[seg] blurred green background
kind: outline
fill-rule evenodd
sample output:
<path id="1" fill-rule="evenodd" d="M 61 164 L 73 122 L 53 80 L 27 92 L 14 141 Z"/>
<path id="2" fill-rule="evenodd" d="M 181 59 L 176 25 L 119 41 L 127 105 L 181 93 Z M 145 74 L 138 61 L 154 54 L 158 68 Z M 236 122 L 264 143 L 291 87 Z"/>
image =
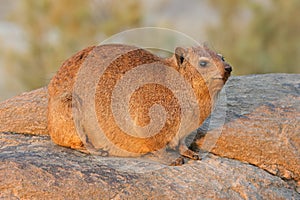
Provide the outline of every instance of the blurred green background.
<path id="1" fill-rule="evenodd" d="M 28 91 L 46 85 L 64 60 L 85 47 L 98 44 L 112 35 L 128 29 L 147 26 L 164 27 L 185 33 L 200 42 L 205 42 L 215 50 L 223 54 L 234 68 L 234 75 L 242 75 L 255 73 L 300 73 L 300 19 L 299 15 L 300 5 L 300 0 L 227 0 L 190 0 L 186 1 L 178 0 L 49 0 L 0 0 L 0 100 L 6 99 L 23 91 Z"/>

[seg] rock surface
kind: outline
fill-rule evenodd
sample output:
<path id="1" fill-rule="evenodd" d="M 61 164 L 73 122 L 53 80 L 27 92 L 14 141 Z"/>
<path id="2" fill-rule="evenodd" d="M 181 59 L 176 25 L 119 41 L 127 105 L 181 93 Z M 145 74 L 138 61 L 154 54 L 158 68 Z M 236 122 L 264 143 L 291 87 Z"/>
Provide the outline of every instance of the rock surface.
<path id="1" fill-rule="evenodd" d="M 201 137 L 197 142 L 200 147 L 220 156 L 223 157 L 231 158 L 252 164 L 284 179 L 298 182 L 300 186 L 300 75 L 271 75 L 248 76 L 246 81 L 239 78 L 233 78 L 227 88 L 227 103 L 220 103 L 219 107 L 227 108 L 227 119 L 231 121 L 227 123 L 222 127 L 222 135 L 217 128 L 207 133 L 205 137 Z M 214 146 L 210 145 L 213 141 Z"/>
<path id="2" fill-rule="evenodd" d="M 225 88 L 226 98 L 222 96 L 208 127 L 209 121 L 200 129 L 198 138 L 193 146 L 200 145 L 202 149 L 212 153 L 201 153 L 203 159 L 199 161 L 190 161 L 182 166 L 172 167 L 140 159 L 103 158 L 85 154 L 53 144 L 48 136 L 37 136 L 7 133 L 0 133 L 0 199 L 145 199 L 300 199 L 300 132 L 299 128 L 300 122 L 300 75 L 268 74 L 236 77 L 232 77 Z M 223 119 L 225 122 L 224 126 L 220 126 Z M 205 128 L 209 130 L 204 137 Z M 219 122 L 214 124 L 214 119 Z M 222 129 L 218 129 L 219 125 Z"/>

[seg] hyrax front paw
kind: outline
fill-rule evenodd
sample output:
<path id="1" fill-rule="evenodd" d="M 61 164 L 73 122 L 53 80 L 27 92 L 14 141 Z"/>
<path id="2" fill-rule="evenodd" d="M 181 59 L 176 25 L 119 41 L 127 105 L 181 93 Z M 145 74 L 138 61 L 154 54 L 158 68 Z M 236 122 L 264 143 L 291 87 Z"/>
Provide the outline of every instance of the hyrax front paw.
<path id="1" fill-rule="evenodd" d="M 197 152 L 195 152 L 191 150 L 186 146 L 184 142 L 180 142 L 182 143 L 179 146 L 179 151 L 180 155 L 184 156 L 185 157 L 189 158 L 193 160 L 200 160 L 200 157 Z"/>
<path id="2" fill-rule="evenodd" d="M 180 157 L 178 158 L 169 165 L 171 166 L 180 166 L 184 164 L 184 158 L 182 157 Z"/>
<path id="3" fill-rule="evenodd" d="M 188 149 L 182 152 L 180 152 L 181 155 L 185 157 L 189 158 L 193 160 L 200 160 L 201 159 L 199 155 L 197 155 L 199 154 L 189 149 Z"/>

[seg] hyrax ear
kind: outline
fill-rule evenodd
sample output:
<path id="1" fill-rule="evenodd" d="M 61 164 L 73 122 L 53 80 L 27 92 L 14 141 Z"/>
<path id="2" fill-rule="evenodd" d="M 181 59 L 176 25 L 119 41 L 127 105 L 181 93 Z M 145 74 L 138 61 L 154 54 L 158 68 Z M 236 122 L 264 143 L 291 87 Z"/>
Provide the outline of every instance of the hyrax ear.
<path id="1" fill-rule="evenodd" d="M 181 67 L 185 59 L 186 53 L 186 49 L 185 49 L 181 47 L 177 47 L 175 50 L 175 54 L 177 62 L 178 67 Z"/>

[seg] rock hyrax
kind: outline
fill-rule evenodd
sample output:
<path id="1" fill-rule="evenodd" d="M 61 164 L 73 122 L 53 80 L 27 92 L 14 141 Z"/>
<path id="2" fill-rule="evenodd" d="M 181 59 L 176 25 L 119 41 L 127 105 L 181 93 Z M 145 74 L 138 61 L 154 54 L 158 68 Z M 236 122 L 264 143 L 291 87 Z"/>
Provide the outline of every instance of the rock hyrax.
<path id="1" fill-rule="evenodd" d="M 0 117 L 7 122 L 0 125 L 0 131 L 7 131 L 23 133 L 35 133 L 50 134 L 52 140 L 59 145 L 80 150 L 91 150 L 102 153 L 107 156 L 138 156 L 168 148 L 179 150 L 181 155 L 194 159 L 199 159 L 198 155 L 187 148 L 184 141 L 187 135 L 200 126 L 211 113 L 216 97 L 226 82 L 232 69 L 222 55 L 216 53 L 205 46 L 200 46 L 187 48 L 177 47 L 174 54 L 169 58 L 161 58 L 146 50 L 132 46 L 117 44 L 109 44 L 89 47 L 79 52 L 64 62 L 47 87 L 15 97 L 0 104 Z M 126 89 L 131 87 L 130 83 L 144 83 L 132 91 L 130 98 L 125 95 L 115 98 L 114 87 Z M 131 125 L 125 130 L 119 127 L 116 116 L 121 120 L 128 119 L 122 115 L 129 117 Z M 127 115 L 121 112 L 117 108 L 122 101 L 127 102 Z M 123 78 L 128 76 L 131 71 L 135 71 L 131 77 L 136 79 L 129 79 L 122 84 L 117 84 Z M 92 88 L 92 94 L 81 92 L 75 88 Z M 25 116 L 20 120 L 12 122 L 11 117 L 15 114 Z M 87 103 L 87 96 L 92 96 L 94 99 L 91 104 Z M 91 123 L 90 116 L 94 113 L 95 121 Z M 97 130 L 101 130 L 104 134 L 97 135 Z M 187 85 L 186 90 L 182 89 L 181 85 Z M 158 132 L 149 134 L 150 129 Z M 118 102 L 114 108 L 112 105 L 114 101 Z M 22 102 L 23 96 L 27 101 Z M 143 69 L 139 73 L 138 68 Z M 83 67 L 88 71 L 83 71 Z M 18 113 L 21 109 L 22 113 Z"/>
<path id="2" fill-rule="evenodd" d="M 199 157 L 187 148 L 184 142 L 185 137 L 202 124 L 202 123 L 210 114 L 216 97 L 230 75 L 231 67 L 224 59 L 222 55 L 216 53 L 205 46 L 201 46 L 189 48 L 177 47 L 173 56 L 166 59 L 161 58 L 143 49 L 131 46 L 115 44 L 94 47 L 90 47 L 78 53 L 65 62 L 51 81 L 48 87 L 49 98 L 48 113 L 48 127 L 52 140 L 59 145 L 70 147 L 76 149 L 82 149 L 88 143 L 98 151 L 105 152 L 106 155 L 119 156 L 136 156 L 159 150 L 166 146 L 179 149 L 181 155 L 195 159 Z M 176 71 L 191 87 L 195 96 L 200 114 L 197 119 L 192 119 L 196 122 L 188 127 L 183 127 L 181 131 L 178 131 L 180 125 L 181 115 L 181 106 L 171 89 L 160 84 L 152 83 L 146 84 L 140 87 L 133 93 L 129 102 L 129 113 L 135 124 L 139 126 L 145 126 L 150 123 L 149 110 L 155 103 L 163 106 L 167 114 L 164 125 L 157 133 L 150 136 L 139 135 L 139 137 L 133 136 L 119 128 L 115 121 L 113 112 L 111 108 L 113 90 L 119 80 L 125 74 L 136 67 L 144 65 L 150 65 L 155 62 L 153 69 L 148 76 L 158 76 L 159 73 L 164 73 L 164 77 L 172 76 L 167 70 Z M 95 137 L 94 125 L 87 124 L 86 115 L 79 119 L 80 123 L 79 128 L 84 135 L 79 136 L 78 131 L 78 127 L 75 127 L 72 110 L 75 102 L 80 102 L 85 101 L 74 92 L 74 85 L 76 81 L 85 86 L 83 87 L 92 87 L 89 80 L 82 83 L 75 79 L 86 59 L 91 60 L 89 65 L 97 65 L 97 68 L 104 67 L 100 65 L 109 65 L 97 81 L 97 86 L 95 92 L 95 110 L 97 121 L 103 132 L 105 132 L 105 137 Z M 167 69 L 155 72 L 155 66 L 163 66 Z M 173 79 L 165 78 L 167 80 L 158 80 L 159 83 L 164 83 Z M 91 75 L 83 75 L 86 76 L 91 76 L 98 73 L 92 72 Z M 134 77 L 140 79 L 144 77 Z M 128 130 L 132 132 L 135 130 Z"/>

